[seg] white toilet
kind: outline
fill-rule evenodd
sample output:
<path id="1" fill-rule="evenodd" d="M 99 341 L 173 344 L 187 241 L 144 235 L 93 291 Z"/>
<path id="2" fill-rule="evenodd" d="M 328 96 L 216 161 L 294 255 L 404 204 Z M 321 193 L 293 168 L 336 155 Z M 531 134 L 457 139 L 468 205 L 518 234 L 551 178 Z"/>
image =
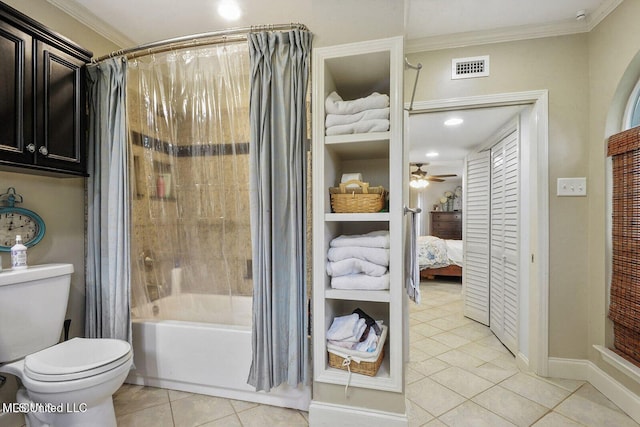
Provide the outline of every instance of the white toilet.
<path id="1" fill-rule="evenodd" d="M 132 363 L 132 353 L 130 344 L 124 341 L 112 339 L 93 339 L 75 338 L 58 344 L 65 316 L 70 286 L 70 278 L 74 266 L 70 264 L 51 264 L 30 267 L 24 270 L 12 270 L 0 272 L 0 373 L 7 373 L 17 376 L 24 386 L 18 390 L 16 402 L 26 404 L 19 407 L 30 409 L 24 414 L 28 427 L 51 426 L 116 426 L 112 395 L 123 384 Z"/>

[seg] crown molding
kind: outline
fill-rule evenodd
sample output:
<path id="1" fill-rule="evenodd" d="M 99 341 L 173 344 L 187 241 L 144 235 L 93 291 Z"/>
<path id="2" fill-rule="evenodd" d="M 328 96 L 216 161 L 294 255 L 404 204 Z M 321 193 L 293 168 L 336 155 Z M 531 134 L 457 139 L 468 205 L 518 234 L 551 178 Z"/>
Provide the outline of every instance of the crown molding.
<path id="1" fill-rule="evenodd" d="M 75 19 L 120 47 L 135 46 L 137 43 L 118 31 L 91 12 L 77 1 L 71 0 L 48 0 L 46 1 L 61 10 Z"/>
<path id="2" fill-rule="evenodd" d="M 617 7 L 625 0 L 606 0 L 594 11 L 589 13 L 587 19 L 583 21 L 579 21 L 572 19 L 559 22 L 540 25 L 536 24 L 509 27 L 497 29 L 441 35 L 407 40 L 405 44 L 405 53 L 413 53 L 488 44 L 567 35 L 590 32 Z"/>

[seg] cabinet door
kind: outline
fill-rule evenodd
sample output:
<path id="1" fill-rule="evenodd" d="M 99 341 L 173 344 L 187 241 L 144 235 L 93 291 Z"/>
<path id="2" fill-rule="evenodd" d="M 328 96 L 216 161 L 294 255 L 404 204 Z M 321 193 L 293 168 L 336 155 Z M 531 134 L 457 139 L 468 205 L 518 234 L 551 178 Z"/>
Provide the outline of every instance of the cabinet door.
<path id="1" fill-rule="evenodd" d="M 84 134 L 85 109 L 84 102 L 84 61 L 74 57 L 54 47 L 38 42 L 36 63 L 37 113 L 38 120 L 36 146 L 36 165 L 82 173 L 86 173 L 86 148 Z"/>
<path id="2" fill-rule="evenodd" d="M 26 148 L 33 140 L 32 58 L 32 38 L 27 34 L 15 28 L 4 22 L 0 21 L 0 84 L 0 162 L 5 163 L 32 163 L 33 155 Z"/>

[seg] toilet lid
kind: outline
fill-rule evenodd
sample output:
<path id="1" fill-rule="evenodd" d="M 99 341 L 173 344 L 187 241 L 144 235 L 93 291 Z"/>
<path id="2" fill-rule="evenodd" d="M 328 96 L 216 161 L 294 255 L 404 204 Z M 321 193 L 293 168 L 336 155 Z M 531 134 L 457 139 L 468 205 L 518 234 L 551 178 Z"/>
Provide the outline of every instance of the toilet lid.
<path id="1" fill-rule="evenodd" d="M 93 376 L 117 367 L 131 358 L 131 347 L 128 342 L 114 339 L 96 339 L 74 338 L 25 357 L 25 373 L 32 379 L 42 381 L 66 381 Z"/>

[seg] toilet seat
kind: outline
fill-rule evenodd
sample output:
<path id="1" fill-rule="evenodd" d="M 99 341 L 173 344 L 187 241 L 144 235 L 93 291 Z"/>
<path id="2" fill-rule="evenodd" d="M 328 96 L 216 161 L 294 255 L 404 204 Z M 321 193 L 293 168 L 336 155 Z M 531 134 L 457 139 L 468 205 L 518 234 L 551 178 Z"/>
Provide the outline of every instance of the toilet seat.
<path id="1" fill-rule="evenodd" d="M 71 381 L 95 376 L 113 369 L 125 363 L 131 359 L 131 347 L 128 342 L 114 339 L 96 339 L 74 338 L 25 357 L 24 366 L 24 374 L 31 379 L 38 381 L 48 382 Z"/>

